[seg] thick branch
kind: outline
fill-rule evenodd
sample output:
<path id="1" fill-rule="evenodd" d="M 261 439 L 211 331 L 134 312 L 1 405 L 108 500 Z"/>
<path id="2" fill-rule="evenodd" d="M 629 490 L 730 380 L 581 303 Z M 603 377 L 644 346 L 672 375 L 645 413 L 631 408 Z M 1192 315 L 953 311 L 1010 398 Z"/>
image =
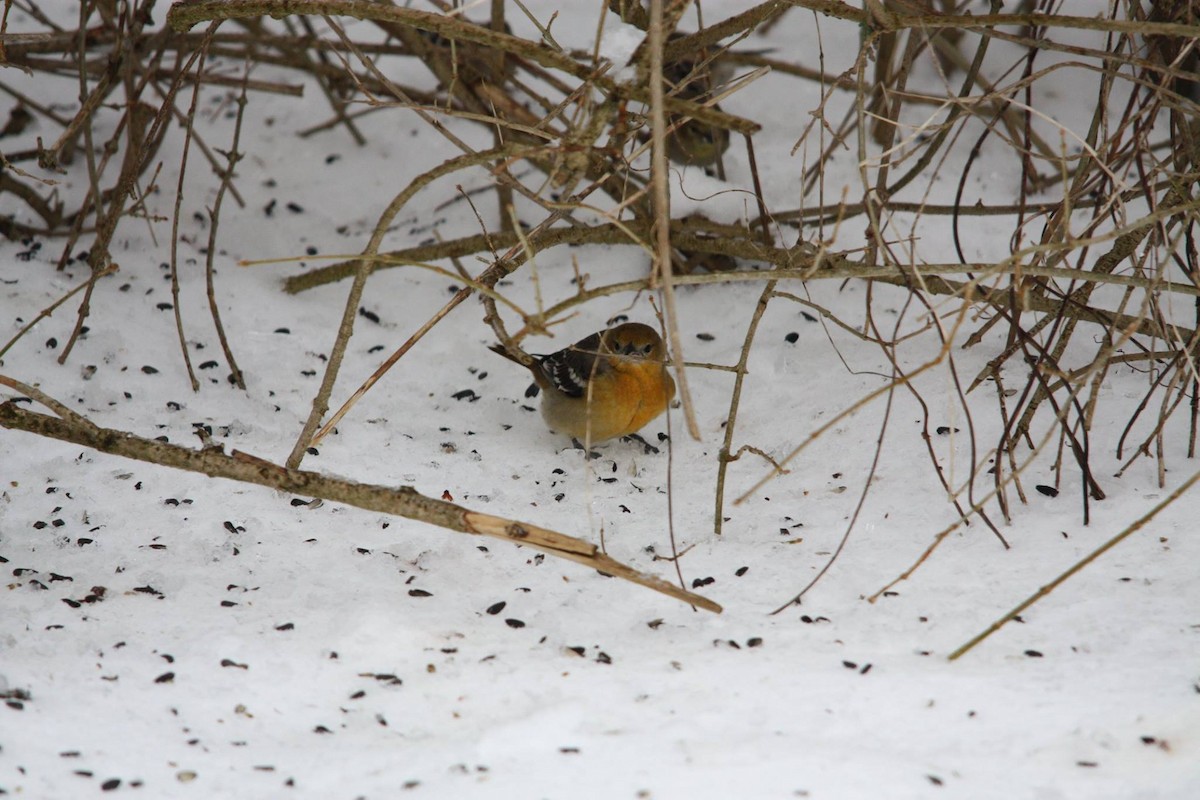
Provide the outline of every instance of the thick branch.
<path id="1" fill-rule="evenodd" d="M 608 557 L 588 542 L 547 529 L 470 510 L 449 502 L 426 497 L 410 487 L 391 488 L 339 479 L 309 471 L 289 469 L 238 451 L 228 456 L 218 446 L 196 450 L 139 437 L 126 432 L 75 423 L 20 408 L 11 400 L 0 405 L 0 427 L 23 431 L 96 449 L 100 452 L 313 497 L 339 502 L 368 510 L 409 518 L 461 533 L 484 535 L 537 549 L 554 556 L 564 558 L 654 590 L 703 609 L 719 613 L 722 606 Z"/>

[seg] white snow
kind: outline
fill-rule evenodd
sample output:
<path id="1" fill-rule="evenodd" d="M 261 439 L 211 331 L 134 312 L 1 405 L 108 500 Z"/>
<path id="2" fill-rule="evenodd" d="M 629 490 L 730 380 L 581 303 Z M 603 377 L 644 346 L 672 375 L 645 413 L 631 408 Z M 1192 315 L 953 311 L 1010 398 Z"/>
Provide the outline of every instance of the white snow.
<path id="1" fill-rule="evenodd" d="M 770 616 L 825 565 L 850 525 L 882 433 L 885 397 L 836 424 L 744 503 L 733 505 L 769 468 L 751 452 L 730 467 L 723 536 L 713 535 L 714 486 L 732 379 L 728 372 L 688 371 L 703 441 L 691 441 L 677 409 L 669 418 L 673 457 L 614 441 L 590 464 L 547 430 L 523 393 L 529 377 L 485 348 L 494 339 L 473 299 L 450 314 L 361 401 L 303 467 L 370 483 L 413 486 L 425 494 L 603 543 L 612 557 L 671 579 L 667 481 L 685 585 L 725 606 L 719 616 L 532 551 L 326 502 L 312 509 L 276 492 L 140 463 L 0 428 L 0 693 L 0 791 L 21 798 L 87 797 L 119 778 L 111 794 L 163 798 L 988 798 L 1183 800 L 1200 796 L 1200 557 L 1194 496 L 1188 495 L 957 662 L 946 655 L 1153 507 L 1193 473 L 1182 414 L 1168 427 L 1165 489 L 1147 458 L 1117 479 L 1116 441 L 1148 382 L 1129 367 L 1112 368 L 1090 448 L 1107 497 L 1082 525 L 1079 470 L 1067 465 L 1058 498 L 1033 492 L 1032 483 L 1054 483 L 1053 443 L 1027 474 L 1028 505 L 1015 505 L 1006 548 L 979 522 L 952 532 L 921 568 L 874 604 L 865 600 L 905 571 L 956 517 L 921 441 L 921 410 L 905 389 L 895 394 L 872 487 L 838 560 L 800 605 Z M 282 463 L 301 428 L 331 347 L 349 282 L 291 296 L 279 284 L 298 264 L 238 267 L 238 260 L 300 257 L 308 269 L 363 247 L 379 212 L 412 178 L 456 152 L 430 129 L 398 108 L 359 119 L 370 144 L 357 148 L 342 127 L 301 139 L 295 133 L 329 116 L 322 93 L 306 84 L 304 97 L 251 96 L 237 181 L 247 207 L 226 198 L 217 260 L 219 305 L 249 389 L 232 389 L 207 307 L 202 263 L 214 183 L 194 150 L 182 219 L 180 306 L 201 389 L 191 393 L 179 353 L 165 263 L 171 224 L 123 221 L 114 255 L 122 270 L 97 284 L 88 331 L 63 366 L 56 363 L 75 323 L 75 300 L 42 321 L 4 357 L 0 372 L 36 386 L 102 426 L 199 448 L 192 424 L 207 423 L 220 444 Z M 758 333 L 735 437 L 780 459 L 827 421 L 885 383 L 891 369 L 877 347 L 774 299 Z M 450 296 L 451 279 L 408 266 L 375 273 L 362 303 L 380 322 L 359 317 L 333 400 L 335 407 Z M 821 97 L 807 82 L 770 76 L 722 105 L 768 125 L 754 140 L 771 208 L 796 208 L 812 148 L 788 155 Z M 679 323 L 688 360 L 734 365 L 761 286 L 741 284 L 679 289 Z M 0 341 L 88 277 L 83 261 L 55 272 L 61 239 L 47 239 L 28 262 L 21 241 L 0 243 Z M 482 171 L 439 180 L 398 216 L 386 249 L 479 232 L 466 203 L 434 208 L 487 179 Z M 648 260 L 640 248 L 579 247 L 540 252 L 536 268 L 547 305 L 574 293 L 572 259 L 595 285 L 644 276 Z M 756 214 L 745 155 L 735 136 L 725 184 L 692 168 L 672 178 L 677 214 L 698 210 L 723 221 Z M 954 487 L 966 479 L 972 455 L 961 408 L 943 364 L 917 380 L 930 409 L 935 449 Z M 591 303 L 530 351 L 558 350 L 618 314 L 652 322 L 649 297 L 618 295 Z M 1006 203 L 1016 173 L 1007 147 L 988 145 L 968 197 Z M 862 283 L 782 286 L 860 325 L 867 301 Z M 746 40 L 783 58 L 817 41 L 811 13 L 796 9 L 768 36 Z M 828 72 L 838 75 L 857 51 L 857 28 L 821 20 Z M 201 131 L 212 147 L 227 148 L 232 127 L 221 88 L 203 95 Z M 150 210 L 169 218 L 183 134 L 176 129 L 159 153 L 165 165 Z M 1008 251 L 1007 230 L 985 218 L 970 229 L 968 258 L 997 260 Z M 1056 117 L 1078 126 L 1092 73 L 1064 71 Z M 826 171 L 826 199 L 862 195 L 853 146 Z M 596 18 L 562 9 L 552 31 L 567 46 L 590 47 Z M 987 386 L 969 396 L 981 449 L 993 446 L 1000 428 Z M 966 383 L 1004 346 L 1001 334 L 953 355 Z M 876 285 L 871 306 L 882 327 L 893 325 L 905 294 Z M 947 231 L 922 228 L 917 250 L 932 260 L 953 252 Z M 910 370 L 936 355 L 936 336 L 924 335 L 899 353 Z M 516 303 L 536 307 L 525 270 L 503 288 Z M 63 196 L 78 197 L 87 175 L 80 160 L 61 179 Z M 860 244 L 861 217 L 839 227 L 835 250 Z M 472 198 L 490 226 L 498 227 L 491 196 Z M 487 145 L 481 129 L 450 120 L 455 133 Z M 743 6 L 705 3 L 710 24 Z M 616 52 L 625 33 L 610 30 L 603 52 Z M 262 69 L 254 77 L 297 81 L 295 74 Z M 530 3 L 543 22 L 562 4 Z M 653 443 L 669 420 L 658 419 L 642 433 Z M 30 92 L 38 78 L 5 77 Z M 10 32 L 31 23 L 14 10 Z M 78 86 L 56 85 L 74 103 Z"/>

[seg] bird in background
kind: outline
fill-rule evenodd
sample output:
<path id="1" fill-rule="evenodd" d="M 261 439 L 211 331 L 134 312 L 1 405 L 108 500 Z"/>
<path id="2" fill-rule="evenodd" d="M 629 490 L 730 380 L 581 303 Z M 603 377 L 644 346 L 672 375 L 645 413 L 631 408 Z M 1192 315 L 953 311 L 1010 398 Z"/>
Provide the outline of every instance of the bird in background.
<path id="1" fill-rule="evenodd" d="M 571 436 L 582 442 L 598 442 L 635 433 L 663 412 L 675 396 L 675 384 L 665 364 L 666 347 L 658 332 L 648 325 L 631 322 L 593 333 L 570 346 L 549 355 L 531 356 L 528 363 L 511 354 L 498 344 L 491 347 L 493 351 L 529 369 L 543 396 L 540 410 L 548 426 L 554 431 Z"/>

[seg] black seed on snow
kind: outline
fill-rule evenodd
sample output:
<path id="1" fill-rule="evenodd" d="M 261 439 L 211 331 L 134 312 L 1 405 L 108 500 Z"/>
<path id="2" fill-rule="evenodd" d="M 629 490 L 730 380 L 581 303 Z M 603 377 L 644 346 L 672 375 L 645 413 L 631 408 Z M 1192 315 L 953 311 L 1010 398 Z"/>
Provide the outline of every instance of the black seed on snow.
<path id="1" fill-rule="evenodd" d="M 169 310 L 173 309 L 173 305 L 169 302 L 161 302 L 156 305 L 157 309 L 161 311 Z"/>
<path id="2" fill-rule="evenodd" d="M 752 637 L 746 641 L 747 646 L 751 648 L 762 646 L 763 640 L 761 637 Z"/>
<path id="3" fill-rule="evenodd" d="M 497 614 L 505 608 L 507 604 L 506 601 L 500 601 L 493 604 L 486 609 L 486 613 L 492 615 Z"/>
<path id="4" fill-rule="evenodd" d="M 602 664 L 612 664 L 612 658 L 602 651 L 597 654 L 596 661 Z"/>
<path id="5" fill-rule="evenodd" d="M 173 682 L 175 676 L 175 672 L 165 672 L 154 679 L 154 682 L 160 684 Z"/>
<path id="6" fill-rule="evenodd" d="M 32 524 L 34 528 L 40 530 L 46 527 L 48 524 L 44 521 L 39 520 Z"/>
<path id="7" fill-rule="evenodd" d="M 321 734 L 330 734 L 333 732 L 325 726 L 319 725 L 314 728 L 314 733 Z"/>
<path id="8" fill-rule="evenodd" d="M 57 339 L 51 336 L 46 342 L 45 346 L 49 349 L 55 349 L 58 344 Z"/>
<path id="9" fill-rule="evenodd" d="M 702 341 L 709 342 L 715 340 L 715 336 L 709 333 L 704 332 L 696 334 L 696 338 Z"/>
<path id="10" fill-rule="evenodd" d="M 291 631 L 295 627 L 293 623 L 288 622 L 275 627 L 275 630 L 280 631 Z"/>
<path id="11" fill-rule="evenodd" d="M 375 313 L 363 307 L 360 307 L 358 314 L 370 321 L 378 324 L 380 321 L 380 317 Z"/>
<path id="12" fill-rule="evenodd" d="M 359 690 L 350 695 L 350 699 L 359 699 L 363 698 L 367 693 L 363 690 Z"/>
<path id="13" fill-rule="evenodd" d="M 286 335 L 290 334 L 290 329 L 286 327 L 281 327 L 274 330 L 273 333 L 278 334 Z"/>
<path id="14" fill-rule="evenodd" d="M 429 597 L 434 596 L 429 592 L 424 590 L 418 589 L 413 589 L 408 592 L 408 596 L 415 597 Z"/>
<path id="15" fill-rule="evenodd" d="M 811 322 L 818 322 L 817 317 L 804 311 L 799 312 L 805 320 Z"/>
<path id="16" fill-rule="evenodd" d="M 306 247 L 306 254 L 312 256 L 318 255 L 318 248 L 311 246 Z"/>
<path id="17" fill-rule="evenodd" d="M 210 369 L 215 368 L 219 366 L 218 362 L 214 360 L 210 360 L 204 362 L 199 365 L 199 369 Z"/>
<path id="18" fill-rule="evenodd" d="M 936 786 L 943 786 L 943 780 L 936 776 L 932 775 L 926 775 L 927 780 L 932 784 Z"/>
<path id="19" fill-rule="evenodd" d="M 237 534 L 240 531 L 244 531 L 244 529 L 234 525 L 232 522 L 227 520 L 223 524 L 224 528 L 231 533 Z"/>
<path id="20" fill-rule="evenodd" d="M 466 399 L 473 402 L 479 399 L 479 396 L 472 389 L 466 389 L 452 394 L 452 398 L 459 401 Z"/>
<path id="21" fill-rule="evenodd" d="M 557 502 L 561 502 L 565 496 L 565 494 L 563 493 L 556 493 L 554 496 L 554 500 Z"/>
<path id="22" fill-rule="evenodd" d="M 307 506 L 309 502 L 300 498 L 293 498 L 290 502 L 291 507 L 302 506 Z"/>
<path id="23" fill-rule="evenodd" d="M 298 204 L 294 202 L 288 202 L 285 207 L 291 212 L 299 214 L 304 212 L 304 208 Z"/>
<path id="24" fill-rule="evenodd" d="M 1038 651 L 1030 649 L 1023 652 L 1027 657 L 1038 658 L 1044 657 L 1042 653 Z"/>
<path id="25" fill-rule="evenodd" d="M 87 545 L 93 543 L 94 539 L 84 537 L 76 540 L 77 546 L 82 547 Z"/>
<path id="26" fill-rule="evenodd" d="M 1046 496 L 1053 498 L 1058 496 L 1059 492 L 1056 488 L 1046 485 L 1036 485 L 1035 487 L 1038 492 Z"/>
<path id="27" fill-rule="evenodd" d="M 120 778 L 112 778 L 102 783 L 101 787 L 103 791 L 112 791 L 116 789 L 120 786 L 121 782 Z"/>
<path id="28" fill-rule="evenodd" d="M 735 571 L 735 576 L 739 577 L 743 576 L 749 570 L 748 566 L 743 566 Z"/>
<path id="29" fill-rule="evenodd" d="M 223 607 L 235 607 L 238 605 L 236 602 L 225 600 L 219 604 Z"/>
<path id="30" fill-rule="evenodd" d="M 785 340 L 789 343 L 794 344 L 798 341 L 800 335 L 796 332 L 790 332 L 785 336 Z"/>
<path id="31" fill-rule="evenodd" d="M 505 624 L 511 628 L 518 629 L 525 627 L 525 623 L 518 619 L 513 618 L 509 618 L 505 620 Z"/>
<path id="32" fill-rule="evenodd" d="M 369 348 L 368 353 L 373 354 L 382 351 L 385 347 L 382 345 L 376 345 Z"/>
<path id="33" fill-rule="evenodd" d="M 173 411 L 177 411 L 182 410 L 183 406 L 179 403 L 175 401 L 168 401 L 166 404 L 167 409 Z"/>
<path id="34" fill-rule="evenodd" d="M 860 674 L 866 675 L 872 668 L 872 664 L 868 663 L 859 670 Z"/>
<path id="35" fill-rule="evenodd" d="M 855 662 L 844 660 L 843 659 L 842 664 L 845 668 L 852 669 L 856 669 L 859 667 Z"/>
<path id="36" fill-rule="evenodd" d="M 56 519 L 51 522 L 53 527 L 62 527 L 66 524 L 64 520 L 60 519 Z"/>
<path id="37" fill-rule="evenodd" d="M 145 374 L 150 375 L 157 374 L 159 371 L 152 366 L 144 365 L 140 370 Z"/>
<path id="38" fill-rule="evenodd" d="M 317 448 L 313 447 L 306 448 L 306 453 L 309 455 L 318 456 L 319 452 Z"/>

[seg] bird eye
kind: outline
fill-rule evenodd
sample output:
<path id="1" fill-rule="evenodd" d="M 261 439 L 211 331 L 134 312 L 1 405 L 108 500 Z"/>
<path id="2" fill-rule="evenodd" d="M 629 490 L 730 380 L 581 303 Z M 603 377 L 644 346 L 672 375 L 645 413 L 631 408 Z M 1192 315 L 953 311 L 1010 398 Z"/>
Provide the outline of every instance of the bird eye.
<path id="1" fill-rule="evenodd" d="M 653 348 L 653 343 L 648 343 L 643 346 L 641 351 L 644 355 L 648 355 L 652 352 Z"/>

